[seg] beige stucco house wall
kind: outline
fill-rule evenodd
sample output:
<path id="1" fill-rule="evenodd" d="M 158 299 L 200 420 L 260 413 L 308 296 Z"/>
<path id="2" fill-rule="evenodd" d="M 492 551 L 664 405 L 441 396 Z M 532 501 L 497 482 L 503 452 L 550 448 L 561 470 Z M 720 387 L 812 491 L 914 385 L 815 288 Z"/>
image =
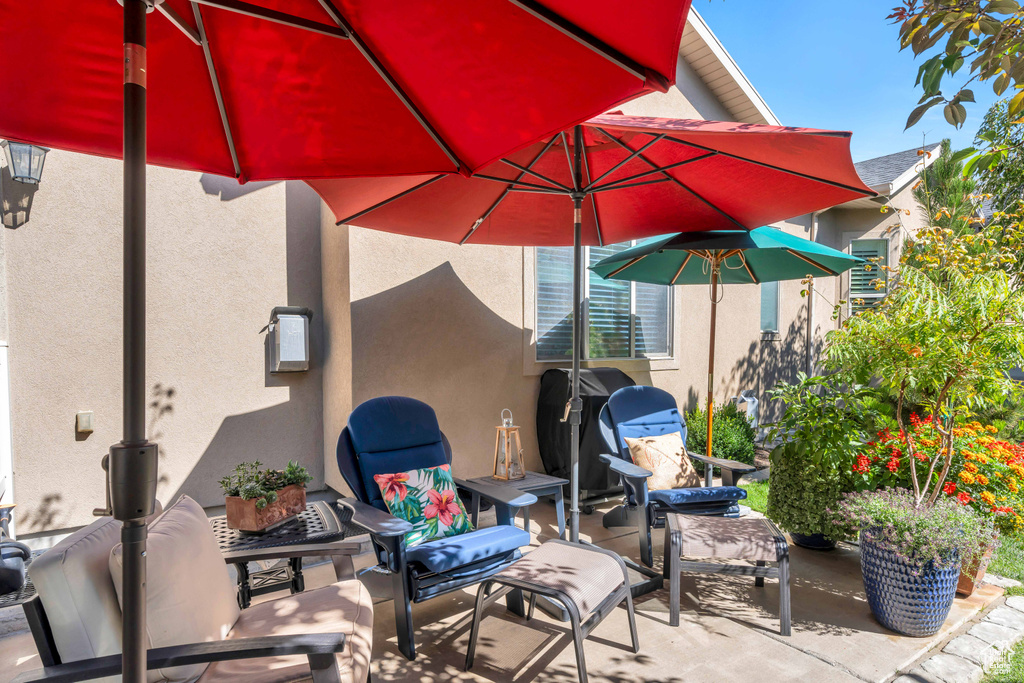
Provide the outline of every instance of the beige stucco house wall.
<path id="1" fill-rule="evenodd" d="M 534 362 L 534 249 L 447 244 L 334 225 L 330 213 L 304 184 L 291 182 L 238 185 L 232 180 L 151 167 L 148 182 L 148 383 L 152 391 L 149 435 L 162 447 L 160 497 L 166 501 L 184 492 L 210 507 L 223 503 L 216 481 L 240 461 L 256 459 L 277 467 L 295 458 L 314 474 L 313 489 L 345 490 L 334 459 L 335 443 L 353 405 L 375 396 L 401 393 L 433 405 L 455 451 L 455 469 L 466 478 L 488 473 L 499 412 L 509 407 L 522 427 L 528 467 L 541 469 L 534 426 L 540 372 L 553 365 Z M 18 501 L 17 530 L 21 536 L 38 536 L 85 524 L 104 499 L 100 458 L 121 436 L 121 166 L 115 161 L 55 151 L 48 156 L 42 182 L 30 197 L 28 221 L 3 216 L 15 228 L 0 230 L 0 349 L 9 344 L 13 489 L 4 495 Z M 802 368 L 807 310 L 797 282 L 782 284 L 783 335 L 761 339 L 758 286 L 730 286 L 720 307 L 716 383 L 719 402 L 748 387 L 760 392 Z M 681 42 L 677 89 L 632 102 L 620 109 L 633 114 L 777 123 L 773 114 L 695 13 Z M 668 360 L 615 362 L 640 383 L 657 385 L 675 394 L 681 406 L 694 406 L 705 390 L 710 305 L 705 287 L 679 287 L 674 293 L 674 352 Z M 263 329 L 273 306 L 311 307 L 311 369 L 304 373 L 269 375 L 265 358 Z M 95 431 L 86 437 L 75 433 L 77 411 L 94 411 Z M 811 218 L 799 216 L 781 227 L 807 237 Z M 821 222 L 841 227 L 845 215 L 839 211 Z M 7 175 L 4 192 L 16 191 Z"/>

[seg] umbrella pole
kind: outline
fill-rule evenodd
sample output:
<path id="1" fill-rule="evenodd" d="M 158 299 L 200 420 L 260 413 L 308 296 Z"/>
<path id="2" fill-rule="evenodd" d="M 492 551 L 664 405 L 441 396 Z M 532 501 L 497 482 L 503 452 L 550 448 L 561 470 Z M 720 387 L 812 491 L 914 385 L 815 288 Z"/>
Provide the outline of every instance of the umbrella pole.
<path id="1" fill-rule="evenodd" d="M 146 15 L 152 0 L 124 0 L 124 130 L 123 297 L 123 440 L 111 447 L 104 464 L 107 470 L 108 508 L 97 512 L 111 515 L 122 522 L 121 536 L 123 551 L 122 622 L 122 680 L 131 683 L 143 683 L 146 679 L 146 517 L 153 513 L 157 479 L 157 446 L 148 442 L 146 436 L 145 351 L 146 107 Z"/>
<path id="2" fill-rule="evenodd" d="M 579 435 L 581 422 L 582 404 L 580 396 L 580 369 L 583 339 L 582 269 L 582 197 L 574 197 L 574 241 L 573 264 L 574 283 L 573 287 L 572 390 L 569 417 L 571 429 L 571 477 L 570 541 L 579 542 Z"/>
<path id="3" fill-rule="evenodd" d="M 711 308 L 708 376 L 707 413 L 707 438 L 706 455 L 712 458 L 713 416 L 713 400 L 716 330 L 717 301 L 718 271 L 714 264 L 712 264 L 711 275 Z M 705 464 L 705 485 L 711 487 L 713 478 L 713 467 Z"/>

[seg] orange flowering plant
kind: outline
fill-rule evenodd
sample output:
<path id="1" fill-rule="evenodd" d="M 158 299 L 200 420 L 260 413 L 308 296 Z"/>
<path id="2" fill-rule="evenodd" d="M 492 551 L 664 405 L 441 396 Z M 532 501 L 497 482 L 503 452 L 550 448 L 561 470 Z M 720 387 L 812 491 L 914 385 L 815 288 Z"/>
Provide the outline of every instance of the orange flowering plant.
<path id="1" fill-rule="evenodd" d="M 996 427 L 975 421 L 958 424 L 950 430 L 953 453 L 949 474 L 945 481 L 940 482 L 936 471 L 930 471 L 930 464 L 944 446 L 944 438 L 936 420 L 911 414 L 909 427 L 901 431 L 884 429 L 858 453 L 851 469 L 860 489 L 890 487 L 911 489 L 913 480 L 912 466 L 920 484 L 932 484 L 945 497 L 972 508 L 983 515 L 992 516 L 997 527 L 1003 533 L 1024 531 L 1024 446 L 995 439 Z M 908 458 L 906 442 L 915 445 Z"/>

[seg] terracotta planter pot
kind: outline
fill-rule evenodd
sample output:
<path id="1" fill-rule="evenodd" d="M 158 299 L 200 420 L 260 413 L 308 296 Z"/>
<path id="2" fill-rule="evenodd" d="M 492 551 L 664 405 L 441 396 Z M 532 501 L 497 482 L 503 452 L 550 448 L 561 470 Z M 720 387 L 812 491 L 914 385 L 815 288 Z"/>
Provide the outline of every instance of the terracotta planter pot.
<path id="1" fill-rule="evenodd" d="M 261 510 L 256 508 L 256 500 L 247 500 L 233 496 L 225 498 L 227 524 L 230 528 L 248 532 L 258 532 L 265 531 L 290 519 L 306 509 L 306 492 L 304 487 L 294 484 L 277 491 L 278 499 Z"/>
<path id="2" fill-rule="evenodd" d="M 956 593 L 962 596 L 968 596 L 972 595 L 978 585 L 986 574 L 987 567 L 991 559 L 993 552 L 993 548 L 990 544 L 985 550 L 984 555 L 978 559 L 970 566 L 963 567 L 958 581 Z"/>

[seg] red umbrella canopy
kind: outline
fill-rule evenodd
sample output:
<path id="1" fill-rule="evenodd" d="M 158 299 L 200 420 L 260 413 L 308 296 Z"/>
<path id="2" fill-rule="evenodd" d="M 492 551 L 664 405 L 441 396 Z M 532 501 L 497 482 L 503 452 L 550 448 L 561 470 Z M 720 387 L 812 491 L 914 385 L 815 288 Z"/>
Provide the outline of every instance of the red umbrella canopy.
<path id="1" fill-rule="evenodd" d="M 541 137 L 652 90 L 664 90 L 674 82 L 678 48 L 690 0 L 453 0 L 163 0 L 148 20 L 149 163 L 257 180 L 472 171 Z M 0 90 L 7 95 L 0 111 L 0 137 L 119 159 L 122 148 L 122 9 L 117 0 L 0 0 L 5 54 L 18 57 L 0 70 Z"/>
<path id="2" fill-rule="evenodd" d="M 876 193 L 865 186 L 854 169 L 849 150 L 850 133 L 800 128 L 693 120 L 675 120 L 610 114 L 593 118 L 582 125 L 583 244 L 599 245 L 679 231 L 751 229 Z M 455 242 L 532 246 L 555 246 L 572 244 L 574 132 L 553 135 L 490 164 L 472 178 L 442 175 L 308 181 L 332 209 L 339 223 L 348 223 L 403 234 Z"/>

